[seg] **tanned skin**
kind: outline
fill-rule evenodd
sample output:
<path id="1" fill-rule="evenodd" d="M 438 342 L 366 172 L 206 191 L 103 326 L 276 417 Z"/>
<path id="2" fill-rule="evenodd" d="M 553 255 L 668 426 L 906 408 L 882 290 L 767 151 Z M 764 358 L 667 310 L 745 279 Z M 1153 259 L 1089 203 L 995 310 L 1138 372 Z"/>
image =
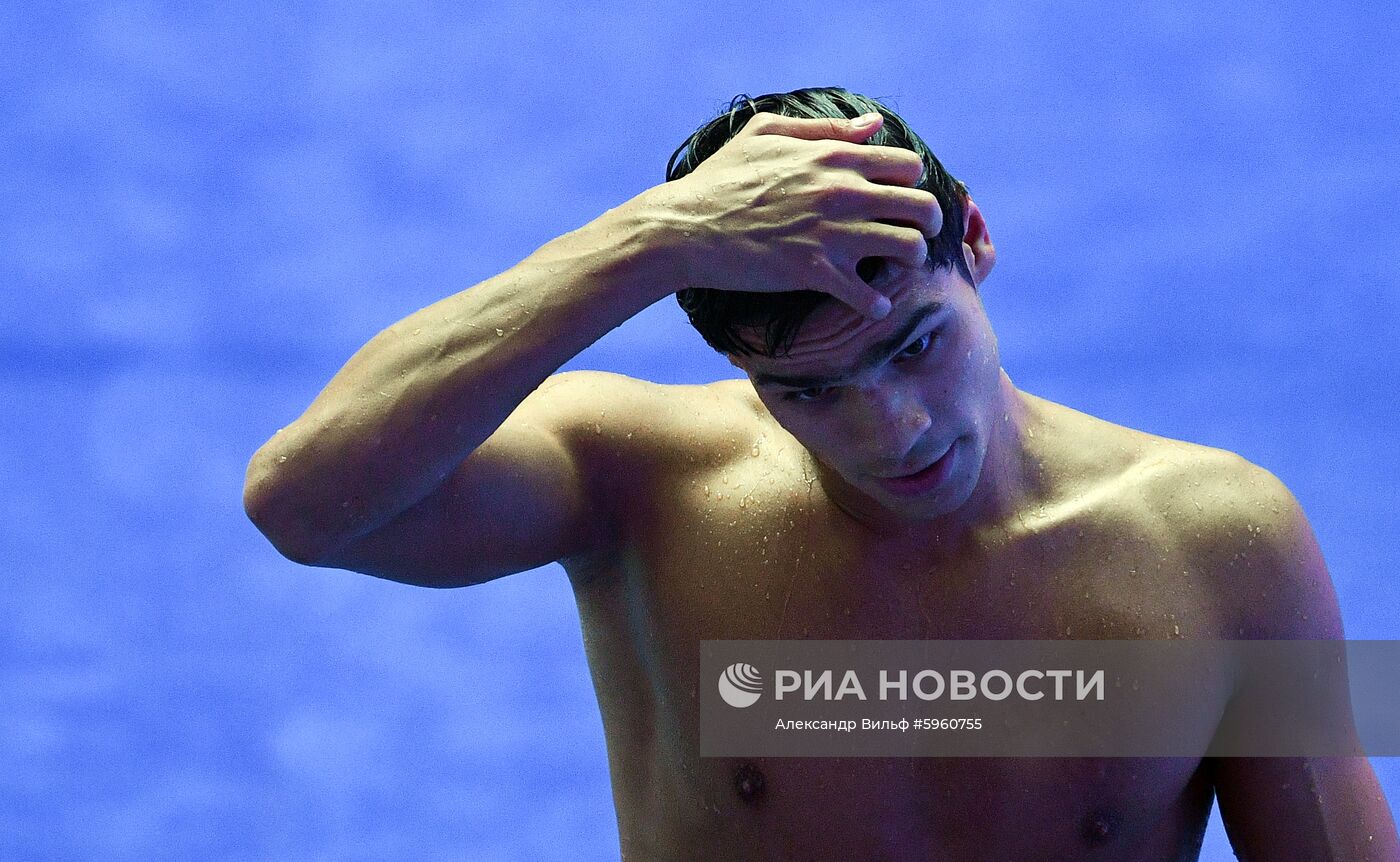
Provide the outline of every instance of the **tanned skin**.
<path id="1" fill-rule="evenodd" d="M 1311 529 L 1292 494 L 1271 474 L 1231 453 L 1123 428 L 1019 390 L 1005 372 L 978 290 L 996 262 L 985 219 L 968 199 L 962 252 L 972 278 L 925 266 L 927 243 L 943 226 L 935 196 L 914 187 L 923 166 L 911 151 L 862 144 L 881 125 L 760 115 L 687 177 L 651 189 L 539 249 L 515 267 L 394 323 L 358 351 L 297 420 L 273 436 L 250 461 L 244 504 L 256 524 L 287 558 L 428 587 L 464 587 L 559 561 L 572 582 L 605 730 L 623 857 L 628 860 L 1195 860 L 1215 797 L 1237 854 L 1242 860 L 1400 861 L 1394 820 L 1366 759 L 699 758 L 697 652 L 702 639 L 1336 639 L 1344 635 L 1333 587 Z M 805 322 L 788 355 L 731 357 L 747 379 L 674 387 L 597 371 L 556 372 L 565 362 L 637 312 L 684 286 L 754 291 L 821 290 L 833 297 Z M 918 498 L 894 495 L 881 479 L 909 473 L 950 457 L 946 479 Z M 1222 712 L 1235 682 L 1221 674 L 1163 722 Z M 885 260 L 883 274 L 867 285 L 855 268 L 867 256 Z"/>

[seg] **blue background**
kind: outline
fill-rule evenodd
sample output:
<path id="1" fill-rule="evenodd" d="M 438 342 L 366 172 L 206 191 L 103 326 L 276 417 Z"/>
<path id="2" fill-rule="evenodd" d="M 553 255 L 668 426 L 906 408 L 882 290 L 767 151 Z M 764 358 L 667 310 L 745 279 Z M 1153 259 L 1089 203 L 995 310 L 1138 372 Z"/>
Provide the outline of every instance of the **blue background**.
<path id="1" fill-rule="evenodd" d="M 466 590 L 437 592 L 284 562 L 243 517 L 239 494 L 247 457 L 277 428 L 293 419 L 357 346 L 400 316 L 509 267 L 541 244 L 659 181 L 672 148 L 733 95 L 835 84 L 890 100 L 973 191 L 1000 253 L 984 293 L 1009 373 L 1020 387 L 1119 423 L 1237 451 L 1283 478 L 1308 511 L 1332 569 L 1350 638 L 1400 637 L 1400 591 L 1394 584 L 1400 478 L 1395 392 L 1400 274 L 1396 104 L 1400 15 L 1383 3 L 1056 2 L 615 5 L 604 11 L 524 0 L 472 9 L 433 3 L 20 3 L 0 7 L 0 359 L 3 597 L 0 601 L 0 857 L 32 859 L 616 859 L 617 838 L 600 727 L 569 584 L 556 565 Z M 664 300 L 569 363 L 680 383 L 734 376 Z M 1215 815 L 1203 859 L 1233 858 Z M 1374 760 L 1389 797 L 1400 798 L 1396 761 Z"/>

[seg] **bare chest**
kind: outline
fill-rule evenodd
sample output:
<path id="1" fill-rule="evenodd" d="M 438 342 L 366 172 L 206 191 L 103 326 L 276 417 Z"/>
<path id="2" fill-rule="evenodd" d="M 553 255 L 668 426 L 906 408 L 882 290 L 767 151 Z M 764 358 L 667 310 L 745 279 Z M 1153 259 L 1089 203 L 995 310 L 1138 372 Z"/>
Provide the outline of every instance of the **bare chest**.
<path id="1" fill-rule="evenodd" d="M 905 541 L 889 542 L 856 523 L 809 484 L 776 472 L 726 473 L 671 489 L 664 505 L 648 505 L 618 575 L 627 583 L 626 602 L 655 623 L 646 634 L 654 645 L 688 646 L 702 639 L 1151 639 L 1216 637 L 1221 621 L 1210 577 L 1157 522 L 1105 500 L 1081 510 L 1032 508 L 948 551 L 931 552 Z"/>
<path id="2" fill-rule="evenodd" d="M 887 858 L 1074 858 L 1095 849 L 1094 858 L 1191 859 L 1210 807 L 1210 783 L 1198 759 L 698 758 L 698 643 L 708 639 L 1151 639 L 1216 636 L 1216 612 L 1200 573 L 1150 531 L 1133 529 L 1132 519 L 1050 520 L 1028 511 L 1013 534 L 970 546 L 951 560 L 883 544 L 861 531 L 805 484 L 779 474 L 728 475 L 673 488 L 667 506 L 648 506 L 608 598 L 580 605 L 607 733 L 624 843 L 668 836 L 671 846 L 731 847 L 731 858 L 834 858 L 838 853 Z"/>

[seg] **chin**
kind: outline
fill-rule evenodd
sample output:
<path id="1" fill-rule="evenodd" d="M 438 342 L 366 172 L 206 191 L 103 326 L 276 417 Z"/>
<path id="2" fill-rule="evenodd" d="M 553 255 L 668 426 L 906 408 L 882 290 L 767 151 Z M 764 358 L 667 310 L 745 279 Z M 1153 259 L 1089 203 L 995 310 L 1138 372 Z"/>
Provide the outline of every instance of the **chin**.
<path id="1" fill-rule="evenodd" d="M 918 497 L 897 497 L 876 491 L 875 497 L 887 509 L 910 519 L 927 520 L 952 514 L 965 506 L 972 497 L 978 483 L 985 452 L 979 449 L 970 452 L 965 450 L 962 454 L 964 461 L 957 472 L 950 474 L 941 485 Z"/>

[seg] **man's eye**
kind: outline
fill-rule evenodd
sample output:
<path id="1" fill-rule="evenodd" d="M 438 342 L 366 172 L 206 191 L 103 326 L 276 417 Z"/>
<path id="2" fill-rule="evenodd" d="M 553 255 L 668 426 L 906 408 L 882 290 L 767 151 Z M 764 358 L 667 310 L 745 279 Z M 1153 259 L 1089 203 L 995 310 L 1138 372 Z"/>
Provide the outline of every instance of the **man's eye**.
<path id="1" fill-rule="evenodd" d="M 925 352 L 931 345 L 934 338 L 934 333 L 930 332 L 921 337 L 904 348 L 897 356 L 901 358 L 908 358 L 917 356 Z"/>
<path id="2" fill-rule="evenodd" d="M 810 403 L 822 400 L 834 387 L 825 386 L 823 387 L 811 387 L 786 393 L 785 397 L 789 400 L 804 403 Z"/>

